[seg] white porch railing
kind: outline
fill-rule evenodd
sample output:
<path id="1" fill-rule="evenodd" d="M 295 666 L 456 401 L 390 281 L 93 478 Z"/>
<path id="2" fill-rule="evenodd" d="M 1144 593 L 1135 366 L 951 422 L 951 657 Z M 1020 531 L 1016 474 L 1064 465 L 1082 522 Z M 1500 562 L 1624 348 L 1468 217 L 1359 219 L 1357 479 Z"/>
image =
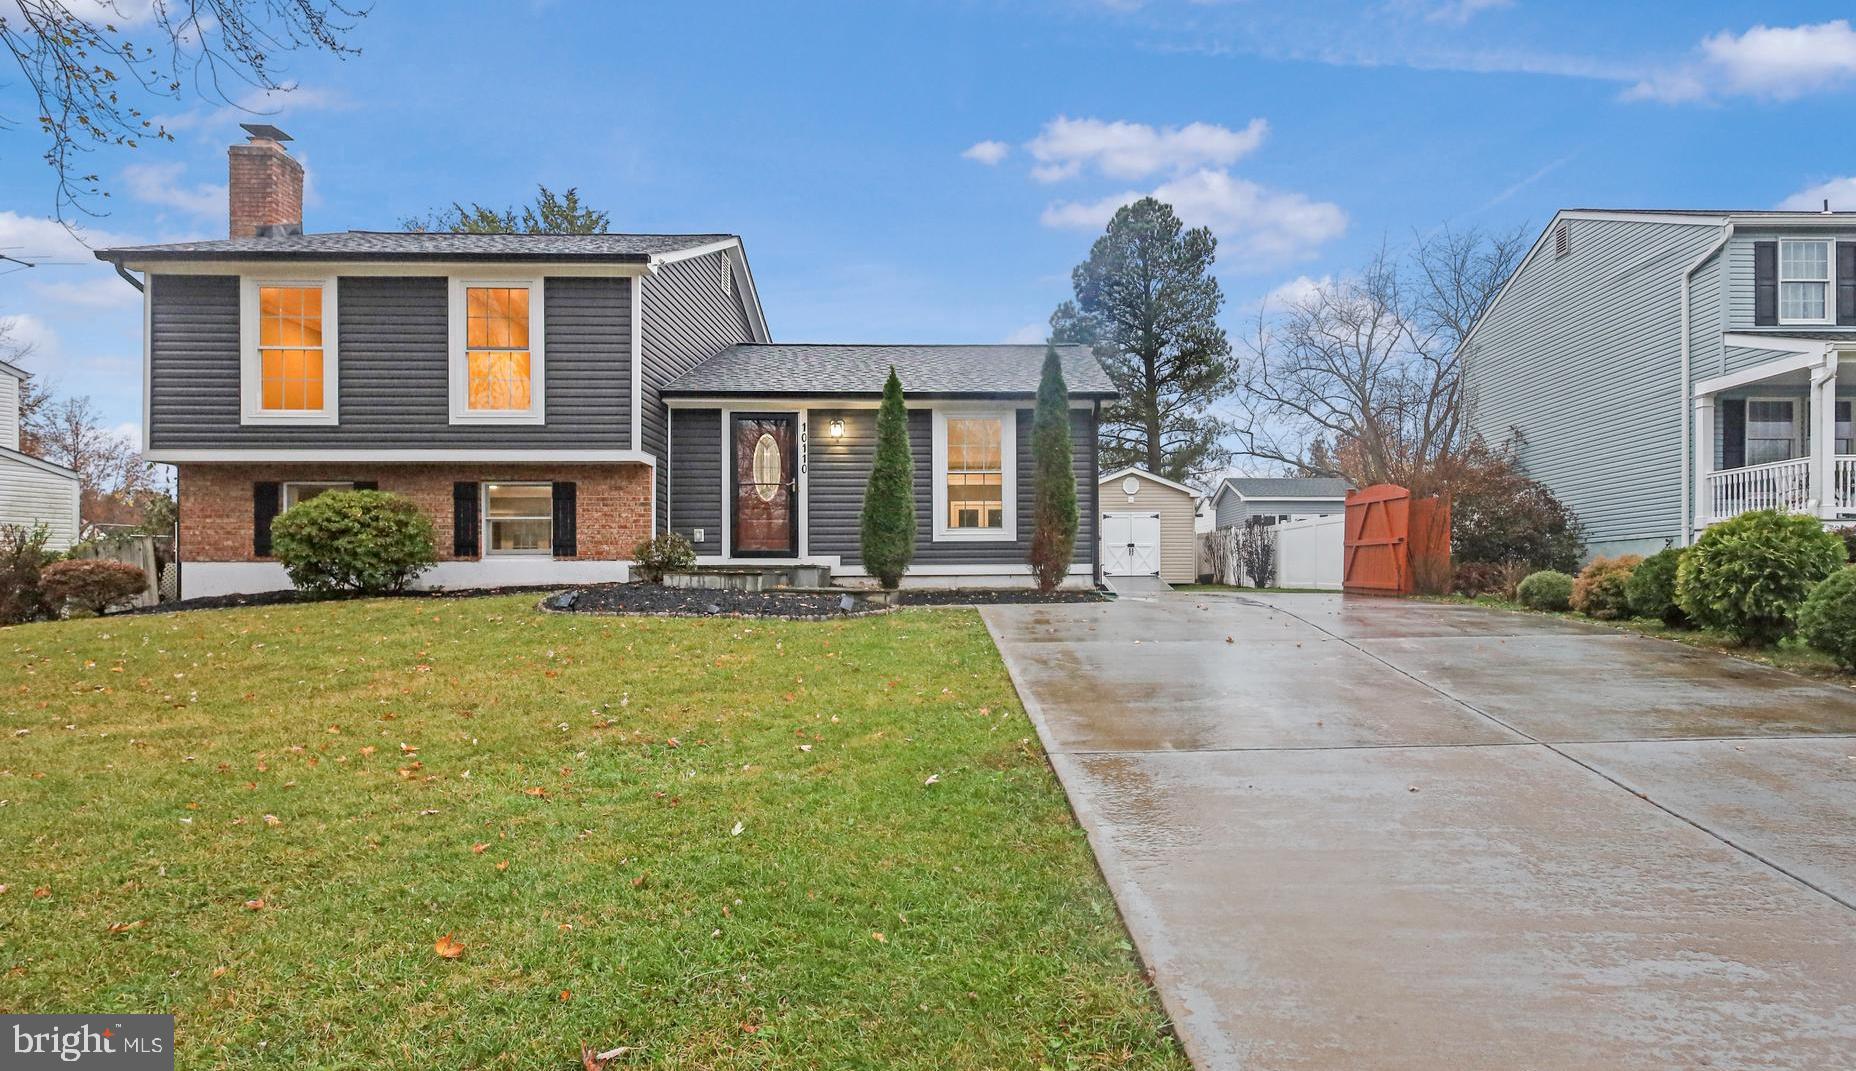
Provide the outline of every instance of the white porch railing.
<path id="1" fill-rule="evenodd" d="M 1848 455 L 1835 455 L 1833 459 L 1832 480 L 1835 510 L 1840 513 L 1856 511 L 1856 456 Z"/>
<path id="2" fill-rule="evenodd" d="M 1706 477 L 1703 502 L 1711 521 L 1723 520 L 1745 512 L 1770 509 L 1791 512 L 1812 512 L 1811 466 L 1809 457 L 1788 460 L 1713 472 Z M 1856 479 L 1856 457 L 1837 459 L 1837 487 L 1842 491 L 1845 471 Z M 1845 461 L 1852 467 L 1845 470 Z"/>

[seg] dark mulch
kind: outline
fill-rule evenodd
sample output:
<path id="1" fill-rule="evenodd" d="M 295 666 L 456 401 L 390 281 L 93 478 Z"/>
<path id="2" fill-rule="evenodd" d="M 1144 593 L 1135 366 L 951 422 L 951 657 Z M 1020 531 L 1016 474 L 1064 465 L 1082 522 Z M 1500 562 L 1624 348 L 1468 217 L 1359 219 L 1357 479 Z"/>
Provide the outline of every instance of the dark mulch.
<path id="1" fill-rule="evenodd" d="M 600 614 L 639 614 L 669 616 L 741 616 L 813 619 L 867 615 L 888 609 L 836 593 L 715 589 L 669 588 L 644 582 L 582 587 L 543 599 L 542 606 L 546 610 Z"/>
<path id="2" fill-rule="evenodd" d="M 541 585 L 408 591 L 384 596 L 334 595 L 320 596 L 294 590 L 203 597 L 167 602 L 152 606 L 112 612 L 111 616 L 282 605 L 363 598 L 448 599 L 511 594 L 552 592 L 560 590 L 560 585 Z"/>

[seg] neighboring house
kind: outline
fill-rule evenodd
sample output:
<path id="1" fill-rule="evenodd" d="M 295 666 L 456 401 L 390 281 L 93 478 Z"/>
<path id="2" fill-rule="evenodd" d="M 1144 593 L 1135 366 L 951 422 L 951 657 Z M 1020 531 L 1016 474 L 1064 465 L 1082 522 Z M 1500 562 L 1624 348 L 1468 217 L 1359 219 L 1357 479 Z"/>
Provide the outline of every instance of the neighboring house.
<path id="1" fill-rule="evenodd" d="M 75 471 L 21 452 L 20 408 L 22 385 L 30 374 L 13 365 L 0 361 L 0 526 L 46 527 L 49 549 L 64 551 L 80 538 L 80 483 Z"/>
<path id="2" fill-rule="evenodd" d="M 278 513 L 333 487 L 372 487 L 409 496 L 440 532 L 439 563 L 420 583 L 450 587 L 627 579 L 634 545 L 654 532 L 682 532 L 706 563 L 814 562 L 858 578 L 859 511 L 872 453 L 874 409 L 891 365 L 909 396 L 919 535 L 910 581 L 1027 583 L 1031 492 L 1030 428 L 1043 346 L 857 346 L 772 344 L 740 238 L 727 234 L 486 235 L 379 232 L 302 233 L 302 170 L 274 127 L 248 126 L 251 142 L 229 149 L 230 239 L 100 251 L 145 292 L 145 458 L 177 466 L 183 596 L 266 590 L 289 586 L 270 550 L 269 525 Z M 1080 501 L 1094 518 L 1097 410 L 1115 389 L 1086 348 L 1066 347 Z M 1094 577 L 1095 530 L 1085 523 L 1072 572 L 1079 583 Z"/>
<path id="3" fill-rule="evenodd" d="M 1221 481 L 1211 498 L 1214 527 L 1220 529 L 1244 525 L 1254 518 L 1261 518 L 1269 524 L 1305 517 L 1325 516 L 1344 512 L 1346 495 L 1351 485 L 1344 479 L 1315 477 L 1227 477 Z"/>
<path id="4" fill-rule="evenodd" d="M 1856 516 L 1856 444 L 1850 415 L 1856 375 L 1840 376 L 1841 363 L 1856 358 L 1856 213 L 1565 210 L 1558 213 L 1468 336 L 1464 353 L 1467 410 L 1474 429 L 1494 442 L 1518 432 L 1522 466 L 1579 515 L 1592 554 L 1645 553 L 1688 541 L 1706 525 L 1751 509 L 1778 508 L 1831 520 Z"/>
<path id="5" fill-rule="evenodd" d="M 1100 559 L 1104 576 L 1156 576 L 1168 582 L 1188 583 L 1198 579 L 1197 548 L 1193 522 L 1199 495 L 1192 488 L 1158 476 L 1141 468 L 1129 467 L 1099 477 Z"/>

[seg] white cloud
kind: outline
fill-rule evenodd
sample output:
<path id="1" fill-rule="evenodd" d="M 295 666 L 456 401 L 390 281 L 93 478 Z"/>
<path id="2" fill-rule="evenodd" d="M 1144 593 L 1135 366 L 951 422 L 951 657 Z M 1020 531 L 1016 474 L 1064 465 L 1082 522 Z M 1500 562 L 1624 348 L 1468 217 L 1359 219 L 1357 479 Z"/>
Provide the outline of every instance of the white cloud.
<path id="1" fill-rule="evenodd" d="M 60 342 L 56 331 L 42 319 L 30 313 L 0 314 L 0 322 L 7 324 L 7 339 L 9 344 L 27 350 L 38 368 L 44 367 L 44 362 L 56 357 L 60 351 Z"/>
<path id="2" fill-rule="evenodd" d="M 1391 7 L 1398 12 L 1419 17 L 1428 22 L 1456 26 L 1465 25 L 1482 12 L 1511 7 L 1514 0 L 1395 0 Z"/>
<path id="3" fill-rule="evenodd" d="M 1015 344 L 1026 345 L 1043 343 L 1048 340 L 1050 332 L 1048 323 L 1032 322 L 1021 326 L 1009 333 L 1002 341 L 1007 344 Z"/>
<path id="4" fill-rule="evenodd" d="M 133 244 L 133 240 L 121 235 L 94 229 L 79 227 L 72 230 L 50 218 L 27 216 L 8 210 L 0 210 L 0 250 L 13 257 L 40 262 L 78 263 L 87 265 L 95 263 L 92 249 L 121 244 Z"/>
<path id="5" fill-rule="evenodd" d="M 177 210 L 190 215 L 206 217 L 223 216 L 227 209 L 227 187 L 222 184 L 199 183 L 188 187 L 183 180 L 184 164 L 175 163 L 141 163 L 128 165 L 121 170 L 122 180 L 130 195 L 143 202 Z"/>
<path id="6" fill-rule="evenodd" d="M 1125 180 L 1139 179 L 1163 171 L 1178 173 L 1205 166 L 1228 166 L 1255 150 L 1269 133 L 1269 123 L 1257 117 L 1240 130 L 1200 121 L 1181 127 L 1162 127 L 1124 121 L 1107 122 L 1093 118 L 1076 119 L 1060 116 L 1050 121 L 1026 146 L 1037 165 L 1031 174 L 1040 181 L 1051 182 L 1074 177 L 1090 165 L 1107 177 Z"/>
<path id="7" fill-rule="evenodd" d="M 974 144 L 961 153 L 962 157 L 990 166 L 1000 163 L 1010 153 L 1010 146 L 1005 142 L 994 140 L 983 140 Z"/>
<path id="8" fill-rule="evenodd" d="M 1738 95 L 1774 100 L 1788 100 L 1841 87 L 1856 80 L 1856 31 L 1845 18 L 1822 23 L 1785 27 L 1755 26 L 1738 35 L 1724 30 L 1701 41 L 1697 56 L 1690 62 L 1644 78 L 1626 91 L 1625 99 L 1680 103 Z"/>
<path id="9" fill-rule="evenodd" d="M 1302 304 L 1333 283 L 1332 275 L 1324 275 L 1317 279 L 1304 275 L 1299 276 L 1281 284 L 1271 290 L 1262 300 L 1261 306 L 1266 310 L 1280 311 L 1286 308 Z"/>
<path id="10" fill-rule="evenodd" d="M 1827 199 L 1832 210 L 1856 211 L 1856 176 L 1847 176 L 1829 180 L 1800 190 L 1787 197 L 1778 205 L 1779 209 L 1798 211 L 1821 211 Z"/>
<path id="11" fill-rule="evenodd" d="M 1171 205 L 1187 225 L 1209 227 L 1224 244 L 1223 254 L 1274 262 L 1303 259 L 1313 254 L 1319 245 L 1343 234 L 1349 221 L 1345 212 L 1335 203 L 1314 200 L 1298 192 L 1272 189 L 1219 170 L 1203 169 L 1159 185 L 1150 195 Z M 1066 202 L 1048 205 L 1041 219 L 1047 227 L 1093 229 L 1103 226 L 1118 208 L 1148 194 L 1132 190 L 1090 202 Z"/>
<path id="12" fill-rule="evenodd" d="M 69 306 L 80 309 L 120 309 L 139 307 L 141 300 L 140 293 L 106 268 L 106 274 L 84 280 L 35 282 L 33 289 L 36 298 L 45 303 Z"/>

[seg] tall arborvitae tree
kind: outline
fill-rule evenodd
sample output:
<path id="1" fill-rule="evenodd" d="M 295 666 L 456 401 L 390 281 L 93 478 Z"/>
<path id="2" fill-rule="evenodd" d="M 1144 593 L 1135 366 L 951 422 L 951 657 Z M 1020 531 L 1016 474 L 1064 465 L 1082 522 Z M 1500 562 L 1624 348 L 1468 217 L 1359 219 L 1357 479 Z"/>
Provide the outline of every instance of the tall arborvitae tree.
<path id="1" fill-rule="evenodd" d="M 1064 580 L 1073 556 L 1079 520 L 1069 416 L 1068 392 L 1058 352 L 1050 346 L 1044 359 L 1033 424 L 1034 503 L 1033 530 L 1029 559 L 1041 591 L 1052 591 Z"/>
<path id="2" fill-rule="evenodd" d="M 913 473 L 907 414 L 902 387 L 892 365 L 883 393 L 883 399 L 877 415 L 875 457 L 867 485 L 861 517 L 861 552 L 864 568 L 886 588 L 895 588 L 912 560 L 916 533 L 913 486 Z"/>
<path id="3" fill-rule="evenodd" d="M 1100 430 L 1101 461 L 1106 469 L 1134 465 L 1181 483 L 1225 467 L 1231 454 L 1221 441 L 1229 428 L 1210 408 L 1236 386 L 1236 367 L 1225 331 L 1215 321 L 1224 299 L 1212 270 L 1217 242 L 1208 228 L 1185 229 L 1170 206 L 1149 196 L 1119 209 L 1084 263 L 1073 270 L 1074 301 L 1063 303 L 1052 316 L 1053 341 L 1090 343 L 1118 389 L 1120 397 L 1103 408 Z"/>

